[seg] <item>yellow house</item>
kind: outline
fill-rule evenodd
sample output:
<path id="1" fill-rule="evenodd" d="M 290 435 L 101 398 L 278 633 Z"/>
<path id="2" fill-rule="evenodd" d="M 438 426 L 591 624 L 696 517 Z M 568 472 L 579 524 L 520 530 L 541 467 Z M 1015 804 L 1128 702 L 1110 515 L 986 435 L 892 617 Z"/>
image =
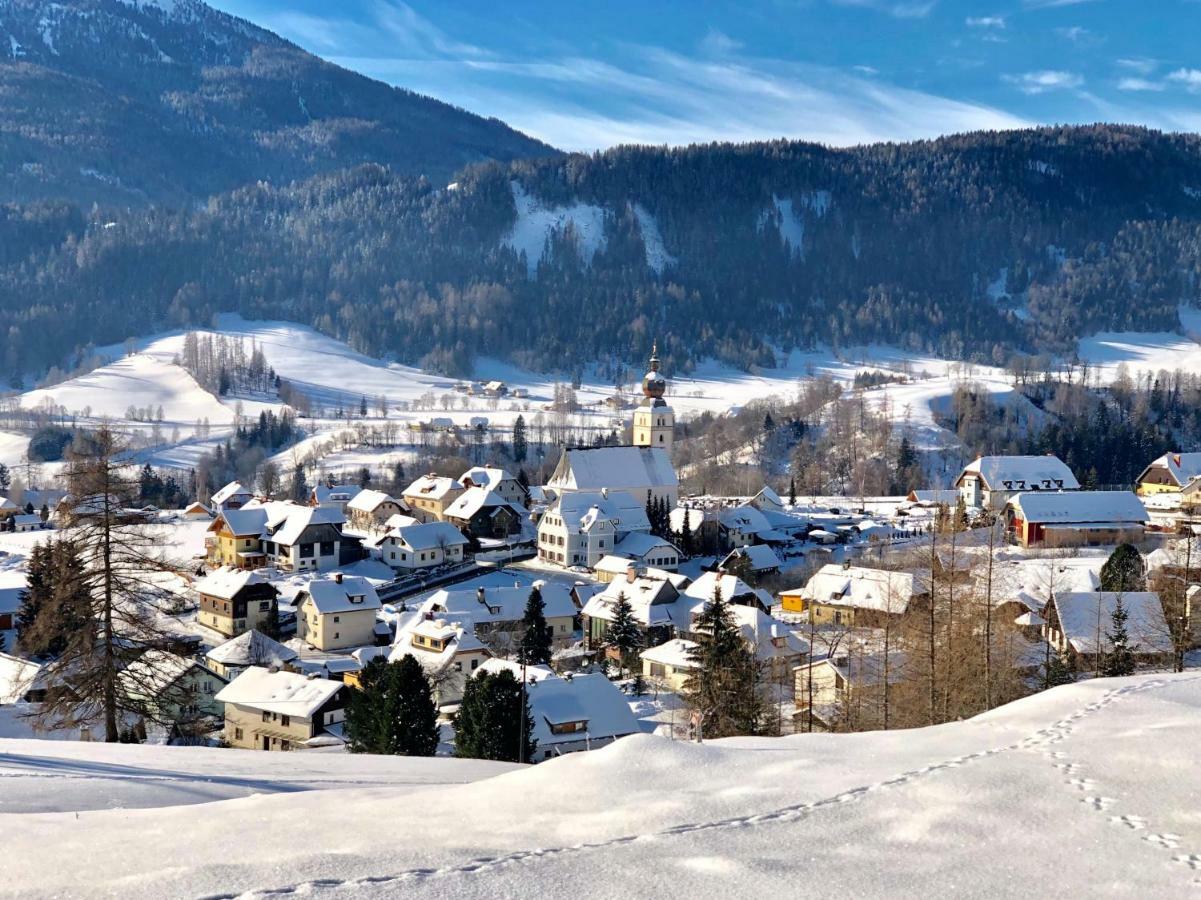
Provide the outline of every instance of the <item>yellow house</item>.
<path id="1" fill-rule="evenodd" d="M 862 627 L 878 627 L 885 618 L 904 616 L 913 601 L 927 598 L 929 578 L 911 573 L 836 564 L 827 564 L 811 577 L 803 588 L 782 592 L 781 603 L 784 609 L 793 612 L 808 613 L 816 626 Z"/>
<path id="2" fill-rule="evenodd" d="M 215 699 L 224 704 L 224 739 L 230 747 L 274 751 L 296 750 L 343 744 L 340 733 L 346 702 L 346 689 L 342 683 L 322 678 L 310 678 L 303 674 L 251 665 L 218 693 Z"/>
<path id="3" fill-rule="evenodd" d="M 206 541 L 208 549 L 208 560 L 212 565 L 249 569 L 261 567 L 266 564 L 266 556 L 262 546 L 262 538 L 267 521 L 267 510 L 261 508 L 237 509 L 220 512 L 209 526 Z"/>
<path id="4" fill-rule="evenodd" d="M 784 611 L 789 612 L 801 613 L 805 611 L 804 588 L 796 588 L 788 590 L 781 591 L 779 595 L 781 606 Z"/>
<path id="5" fill-rule="evenodd" d="M 1145 497 L 1168 493 L 1179 494 L 1190 481 L 1201 476 L 1201 452 L 1182 453 L 1170 452 L 1163 455 L 1154 461 L 1138 476 L 1136 494 Z"/>
<path id="6" fill-rule="evenodd" d="M 698 667 L 697 663 L 690 658 L 689 654 L 697 645 L 691 641 L 680 639 L 674 639 L 662 644 L 645 650 L 640 654 L 643 678 L 677 693 L 685 688 L 687 680 Z"/>
<path id="7" fill-rule="evenodd" d="M 296 596 L 297 636 L 316 649 L 327 651 L 374 645 L 376 620 L 381 604 L 375 589 L 366 579 L 356 576 L 344 576 L 339 571 L 331 578 L 314 580 Z"/>

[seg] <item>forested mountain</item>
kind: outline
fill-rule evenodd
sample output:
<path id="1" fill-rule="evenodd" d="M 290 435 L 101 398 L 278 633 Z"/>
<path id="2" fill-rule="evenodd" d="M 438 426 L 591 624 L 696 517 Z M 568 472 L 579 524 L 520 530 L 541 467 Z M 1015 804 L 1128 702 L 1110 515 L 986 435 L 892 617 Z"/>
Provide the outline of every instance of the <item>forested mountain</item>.
<path id="1" fill-rule="evenodd" d="M 710 354 L 742 366 L 771 363 L 782 348 L 874 341 L 995 364 L 1022 352 L 1070 354 L 1078 337 L 1100 330 L 1179 331 L 1178 305 L 1196 302 L 1201 254 L 1201 138 L 1128 127 L 1100 126 L 962 135 L 926 142 L 836 150 L 797 142 L 664 148 L 621 148 L 601 154 L 473 165 L 447 187 L 370 164 L 287 185 L 259 183 L 213 197 L 202 207 L 80 211 L 68 204 L 43 203 L 0 209 L 0 363 L 6 376 L 79 363 L 84 344 L 113 342 L 164 327 L 207 324 L 216 311 L 300 321 L 350 341 L 357 349 L 460 374 L 481 354 L 501 355 L 540 369 L 570 372 L 591 361 L 639 364 L 654 336 L 665 342 L 671 372 Z"/>
<path id="2" fill-rule="evenodd" d="M 397 89 L 329 64 L 265 30 L 193 0 L 0 0 L 0 196 L 9 201 L 61 197 L 86 206 L 93 201 L 112 205 L 185 204 L 259 180 L 283 183 L 367 162 L 387 165 L 400 174 L 426 175 L 440 185 L 463 164 L 550 154 L 554 150 L 507 127 L 424 96 Z"/>

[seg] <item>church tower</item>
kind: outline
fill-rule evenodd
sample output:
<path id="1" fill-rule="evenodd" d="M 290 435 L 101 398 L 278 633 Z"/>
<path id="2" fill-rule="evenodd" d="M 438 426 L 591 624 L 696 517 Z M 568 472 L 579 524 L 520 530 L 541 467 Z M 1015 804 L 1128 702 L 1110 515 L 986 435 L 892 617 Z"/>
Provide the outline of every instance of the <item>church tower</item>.
<path id="1" fill-rule="evenodd" d="M 667 385 L 666 379 L 659 371 L 660 361 L 657 355 L 657 342 L 652 351 L 650 367 L 642 382 L 643 399 L 634 412 L 633 425 L 633 444 L 637 447 L 658 447 L 670 452 L 672 447 L 674 432 L 674 412 L 663 399 Z"/>

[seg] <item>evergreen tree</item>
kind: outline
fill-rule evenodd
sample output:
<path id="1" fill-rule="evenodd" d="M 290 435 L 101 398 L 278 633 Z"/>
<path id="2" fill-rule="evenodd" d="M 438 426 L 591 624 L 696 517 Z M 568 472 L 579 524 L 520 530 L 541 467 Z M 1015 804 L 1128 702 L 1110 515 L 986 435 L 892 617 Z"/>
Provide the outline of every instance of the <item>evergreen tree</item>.
<path id="1" fill-rule="evenodd" d="M 410 654 L 397 661 L 388 663 L 381 657 L 374 658 L 363 671 L 359 690 L 351 692 L 346 712 L 346 729 L 350 752 L 414 756 L 433 756 L 438 746 L 439 730 L 430 681 L 418 661 Z"/>
<path id="2" fill-rule="evenodd" d="M 552 650 L 551 633 L 544 614 L 545 605 L 539 588 L 535 585 L 531 589 L 524 612 L 522 623 L 523 632 L 518 650 L 518 661 L 530 665 L 537 664 L 550 665 Z"/>
<path id="3" fill-rule="evenodd" d="M 763 704 L 758 692 L 760 678 L 756 661 L 742 639 L 732 612 L 716 589 L 713 599 L 695 622 L 697 641 L 689 656 L 697 667 L 687 680 L 683 695 L 690 708 L 702 714 L 703 735 L 710 738 L 756 733 L 762 728 Z"/>
<path id="4" fill-rule="evenodd" d="M 523 703 L 523 687 L 509 670 L 496 673 L 479 672 L 467 679 L 459 709 L 455 716 L 455 755 L 459 757 L 509 761 L 532 761 L 537 741 L 532 737 L 533 721 L 527 700 Z"/>
<path id="5" fill-rule="evenodd" d="M 1050 649 L 1043 667 L 1043 685 L 1044 689 L 1072 683 L 1076 680 L 1075 669 L 1067 652 L 1060 652 Z"/>
<path id="6" fill-rule="evenodd" d="M 307 481 L 303 464 L 297 462 L 293 471 L 291 495 L 292 499 L 298 502 L 305 502 L 308 498 L 310 491 Z"/>
<path id="7" fill-rule="evenodd" d="M 632 607 L 624 592 L 619 592 L 613 618 L 605 634 L 605 644 L 619 653 L 623 671 L 629 667 L 630 656 L 643 646 L 644 636 L 641 628 L 633 613 Z"/>
<path id="8" fill-rule="evenodd" d="M 1133 545 L 1125 543 L 1116 547 L 1100 571 L 1101 590 L 1115 592 L 1127 592 L 1142 591 L 1146 589 L 1145 566 L 1141 555 Z"/>
<path id="9" fill-rule="evenodd" d="M 269 602 L 266 618 L 260 623 L 259 630 L 264 634 L 274 640 L 278 641 L 282 638 L 278 604 L 276 600 L 272 598 Z"/>
<path id="10" fill-rule="evenodd" d="M 513 460 L 518 463 L 522 463 L 526 460 L 528 453 L 528 447 L 526 429 L 526 424 L 523 415 L 519 414 L 514 422 L 512 444 L 512 452 Z"/>
<path id="11" fill-rule="evenodd" d="M 359 412 L 361 418 L 366 418 L 368 413 L 368 406 L 367 399 L 364 394 L 360 399 Z"/>
<path id="12" fill-rule="evenodd" d="M 795 475 L 790 476 L 789 489 L 788 497 L 790 506 L 795 507 L 797 498 L 796 482 Z"/>
<path id="13" fill-rule="evenodd" d="M 66 539 L 34 546 L 27 568 L 27 587 L 22 593 L 17 619 L 18 641 L 23 652 L 33 656 L 59 656 L 76 633 L 89 629 L 87 610 L 90 589 L 77 548 Z"/>
<path id="14" fill-rule="evenodd" d="M 1125 610 L 1120 594 L 1116 599 L 1114 609 L 1111 615 L 1111 625 L 1106 635 L 1110 648 L 1101 668 L 1101 675 L 1108 677 L 1120 677 L 1135 674 L 1135 661 L 1129 646 L 1129 637 L 1127 627 L 1128 614 Z"/>
<path id="15" fill-rule="evenodd" d="M 11 487 L 11 474 L 9 468 L 1 462 L 0 464 L 0 493 L 7 494 L 7 493 Z"/>
<path id="16" fill-rule="evenodd" d="M 362 466 L 359 471 L 357 482 L 360 488 L 365 489 L 368 487 L 371 482 L 371 474 L 370 469 L 366 466 Z"/>

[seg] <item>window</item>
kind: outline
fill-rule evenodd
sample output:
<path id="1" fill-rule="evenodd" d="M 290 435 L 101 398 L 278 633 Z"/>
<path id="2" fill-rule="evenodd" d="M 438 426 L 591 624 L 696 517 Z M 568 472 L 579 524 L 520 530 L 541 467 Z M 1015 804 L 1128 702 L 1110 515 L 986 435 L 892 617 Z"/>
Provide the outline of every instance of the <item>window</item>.
<path id="1" fill-rule="evenodd" d="M 477 657 L 471 660 L 470 667 L 472 671 L 476 670 L 481 662 Z"/>
<path id="2" fill-rule="evenodd" d="M 323 541 L 320 545 L 320 554 L 323 556 L 329 556 L 334 554 L 335 550 L 333 541 Z"/>
<path id="3" fill-rule="evenodd" d="M 281 726 L 286 727 L 290 725 L 290 716 L 286 715 L 282 715 L 280 722 Z"/>
<path id="4" fill-rule="evenodd" d="M 259 608 L 261 612 L 269 612 L 270 608 L 270 601 L 260 601 Z"/>
<path id="5" fill-rule="evenodd" d="M 340 637 L 340 633 L 339 632 L 335 632 L 334 635 L 334 639 L 338 639 Z"/>
<path id="6" fill-rule="evenodd" d="M 270 722 L 270 715 L 271 715 L 268 711 L 264 710 L 261 715 L 263 722 Z"/>
<path id="7" fill-rule="evenodd" d="M 315 545 L 310 543 L 311 544 L 300 544 L 300 556 L 303 558 L 310 558 L 314 556 L 314 549 Z"/>
<path id="8" fill-rule="evenodd" d="M 243 732 L 242 728 L 238 727 L 234 730 L 235 740 L 243 740 Z"/>
<path id="9" fill-rule="evenodd" d="M 453 670 L 457 673 L 462 673 L 462 665 L 461 661 L 455 661 L 453 665 Z"/>
<path id="10" fill-rule="evenodd" d="M 334 618 L 334 622 L 336 623 L 340 622 L 340 616 L 335 615 Z"/>

